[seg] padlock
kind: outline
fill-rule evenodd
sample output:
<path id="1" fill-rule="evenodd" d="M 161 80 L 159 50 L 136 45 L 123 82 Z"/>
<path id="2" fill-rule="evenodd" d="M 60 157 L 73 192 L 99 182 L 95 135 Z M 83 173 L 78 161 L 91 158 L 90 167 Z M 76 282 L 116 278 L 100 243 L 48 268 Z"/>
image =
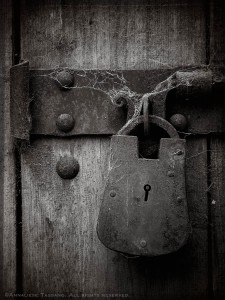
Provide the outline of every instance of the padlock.
<path id="1" fill-rule="evenodd" d="M 157 159 L 151 159 L 139 158 L 138 151 L 138 137 L 128 135 L 138 124 L 143 123 L 143 115 L 130 122 L 130 124 L 117 135 L 112 136 L 111 142 L 109 171 L 104 191 L 98 219 L 97 230 L 98 236 L 101 242 L 108 248 L 126 254 L 141 256 L 154 256 L 166 254 L 176 251 L 184 245 L 187 241 L 191 231 L 188 214 L 185 183 L 185 140 L 180 138 L 174 127 L 168 121 L 156 116 L 149 116 L 149 121 L 165 130 L 169 137 L 160 139 L 159 155 Z"/>

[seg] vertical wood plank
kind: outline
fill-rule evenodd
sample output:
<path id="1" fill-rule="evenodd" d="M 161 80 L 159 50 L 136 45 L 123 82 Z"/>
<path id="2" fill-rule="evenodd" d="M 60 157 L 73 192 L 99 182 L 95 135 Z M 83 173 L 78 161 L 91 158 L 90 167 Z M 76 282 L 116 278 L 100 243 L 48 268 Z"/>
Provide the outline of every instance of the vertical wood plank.
<path id="1" fill-rule="evenodd" d="M 223 66 L 224 68 L 225 62 L 225 54 L 224 50 L 225 46 L 225 37 L 224 39 L 225 33 L 225 4 L 223 0 L 211 0 L 210 3 L 210 57 L 210 64 L 216 66 Z"/>
<path id="2" fill-rule="evenodd" d="M 212 268 L 211 272 L 212 284 L 212 291 L 215 300 L 224 299 L 225 295 L 225 284 L 224 286 L 225 278 L 225 198 L 224 194 L 225 190 L 224 186 L 225 178 L 224 164 L 225 154 L 225 141 L 224 136 L 212 136 L 210 143 L 210 176 L 211 184 L 210 188 L 211 224 L 211 237 L 212 243 L 211 247 L 212 255 Z M 210 61 L 211 65 L 219 70 L 223 70 L 218 75 L 218 81 L 224 81 L 225 54 L 224 50 L 225 44 L 225 5 L 224 1 L 218 0 L 213 0 L 209 3 L 211 4 L 210 23 Z M 220 97 L 222 102 L 224 99 L 223 93 L 218 93 L 213 96 L 219 98 Z"/>
<path id="3" fill-rule="evenodd" d="M 1 175 L 4 176 L 4 188 L 2 188 L 2 193 L 4 201 L 1 211 L 3 223 L 3 266 L 1 269 L 3 273 L 4 285 L 2 292 L 15 292 L 16 286 L 16 219 L 15 212 L 16 208 L 15 199 L 15 171 L 14 166 L 13 143 L 10 132 L 10 109 L 9 111 L 10 103 L 10 76 L 9 71 L 12 64 L 12 42 L 11 38 L 12 32 L 12 0 L 7 1 L 1 1 L 0 21 L 1 23 L 0 28 L 1 50 L 0 48 L 1 66 L 1 111 L 5 116 L 1 118 L 1 122 L 4 123 L 1 127 L 3 136 L 1 138 L 1 148 L 4 144 L 4 156 L 1 168 Z"/>
<path id="4" fill-rule="evenodd" d="M 3 13 L 1 13 L 0 16 L 0 41 L 2 45 L 0 52 L 0 75 L 1 73 L 0 80 L 0 138 L 3 142 L 4 138 L 4 112 L 3 114 L 4 108 L 4 95 L 3 91 L 4 83 L 4 70 L 5 42 L 5 17 Z M 3 219 L 4 215 L 3 211 L 4 205 L 4 200 L 1 193 L 0 200 L 0 271 L 0 290 L 2 290 L 3 284 L 3 231 Z M 0 177 L 0 190 L 2 191 L 4 188 L 4 178 L 3 174 L 4 164 L 4 143 L 0 143 L 0 172 L 1 170 Z M 2 298 L 2 292 L 0 292 L 0 298 Z"/>
<path id="5" fill-rule="evenodd" d="M 211 211 L 212 233 L 212 240 L 213 262 L 212 277 L 213 281 L 212 283 L 213 291 L 215 299 L 223 299 L 225 294 L 225 288 L 224 284 L 225 280 L 225 195 L 225 153 L 225 137 L 213 137 L 211 141 L 211 164 L 210 168 L 211 172 L 211 185 L 210 189 L 211 197 Z"/>
<path id="6" fill-rule="evenodd" d="M 91 138 L 67 140 L 45 138 L 35 141 L 23 155 L 22 166 L 23 196 L 23 234 L 24 256 L 24 292 L 49 292 L 111 294 L 128 294 L 131 299 L 143 298 L 148 299 L 205 299 L 208 293 L 207 204 L 207 144 L 204 138 L 191 138 L 188 143 L 187 176 L 188 199 L 193 230 L 193 234 L 188 246 L 176 253 L 169 256 L 149 259 L 130 259 L 107 249 L 98 241 L 95 230 L 100 201 L 98 197 L 107 172 L 106 168 L 109 149 L 108 141 L 103 138 Z M 31 68 L 47 69 L 62 66 L 80 69 L 148 69 L 186 65 L 199 65 L 205 63 L 205 1 L 138 1 L 89 1 L 66 1 L 41 0 L 29 1 L 23 0 L 22 11 L 22 56 L 30 61 Z M 57 156 L 71 150 L 82 162 L 82 171 L 75 184 L 60 182 L 54 170 Z"/>
<path id="7" fill-rule="evenodd" d="M 150 69 L 188 65 L 205 64 L 205 28 L 204 1 L 200 0 L 194 1 L 162 1 L 152 0 L 130 1 L 126 0 L 118 1 L 104 1 L 38 0 L 30 1 L 23 0 L 22 19 L 22 51 L 24 60 L 29 58 L 30 64 L 34 68 L 55 68 L 59 66 L 65 66 L 77 69 Z"/>
<path id="8" fill-rule="evenodd" d="M 97 239 L 97 235 L 95 230 L 102 186 L 107 170 L 109 139 L 83 138 L 77 138 L 72 140 L 58 139 L 42 139 L 35 141 L 22 157 L 22 184 L 24 200 L 23 205 L 23 230 L 24 252 L 27 256 L 24 260 L 24 287 L 26 292 L 34 292 L 38 293 L 41 291 L 51 293 L 59 292 L 66 293 L 71 292 L 79 294 L 87 292 L 92 293 L 100 291 L 104 292 L 107 287 L 105 273 L 107 266 L 105 262 L 107 252 Z M 65 155 L 71 155 L 79 160 L 80 170 L 77 177 L 72 180 L 65 180 L 59 177 L 56 171 L 56 164 L 59 158 Z"/>

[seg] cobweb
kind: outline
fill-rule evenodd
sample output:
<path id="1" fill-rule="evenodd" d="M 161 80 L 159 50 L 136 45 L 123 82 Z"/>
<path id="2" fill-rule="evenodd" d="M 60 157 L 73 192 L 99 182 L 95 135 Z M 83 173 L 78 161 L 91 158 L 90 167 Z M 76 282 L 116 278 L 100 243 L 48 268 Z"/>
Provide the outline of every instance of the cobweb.
<path id="1" fill-rule="evenodd" d="M 157 76 L 160 77 L 159 72 L 156 72 L 156 76 L 154 79 L 155 86 L 147 93 L 139 93 L 136 91 L 131 89 L 129 82 L 124 75 L 124 71 L 120 70 L 80 70 L 76 71 L 68 68 L 61 68 L 53 71 L 46 75 L 40 75 L 43 76 L 47 76 L 55 81 L 64 88 L 77 89 L 88 88 L 104 92 L 114 105 L 121 105 L 125 102 L 129 102 L 133 105 L 134 109 L 132 116 L 130 116 L 123 128 L 125 128 L 136 118 L 141 114 L 143 106 L 143 102 L 146 97 L 150 100 L 157 96 L 162 96 L 166 94 L 171 90 L 182 86 L 187 88 L 196 85 L 195 78 L 196 76 L 203 79 L 197 84 L 205 86 L 205 79 L 210 71 L 206 65 L 202 68 L 191 67 L 185 69 L 185 72 L 178 70 L 171 74 L 165 79 L 161 81 L 157 80 Z M 75 84 L 71 87 L 64 87 L 58 76 L 63 70 L 75 76 Z M 168 72 L 168 70 L 160 70 L 164 73 Z M 154 72 L 152 72 L 152 76 L 154 76 Z M 195 76 L 192 75 L 194 71 Z M 208 84 L 207 79 L 206 82 Z"/>

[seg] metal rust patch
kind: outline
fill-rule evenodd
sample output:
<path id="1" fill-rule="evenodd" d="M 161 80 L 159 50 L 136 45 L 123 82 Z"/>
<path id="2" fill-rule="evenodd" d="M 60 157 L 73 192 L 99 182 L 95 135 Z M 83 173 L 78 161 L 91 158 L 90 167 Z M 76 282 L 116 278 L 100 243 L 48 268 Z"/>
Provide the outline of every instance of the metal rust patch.
<path id="1" fill-rule="evenodd" d="M 31 119 L 29 105 L 30 105 L 29 92 L 29 63 L 26 61 L 14 66 L 10 70 L 10 85 L 11 99 L 10 106 L 11 120 L 12 134 L 15 138 L 23 140 L 29 140 L 30 136 L 31 123 Z"/>
<path id="2" fill-rule="evenodd" d="M 125 125 L 128 120 L 141 114 L 143 94 L 149 102 L 149 113 L 171 121 L 178 131 L 186 133 L 204 134 L 211 132 L 225 132 L 225 125 L 223 114 L 225 107 L 223 99 L 224 89 L 224 78 L 219 79 L 215 76 L 214 71 L 203 67 L 186 67 L 157 70 L 85 70 L 81 71 L 64 68 L 57 70 L 29 70 L 29 66 L 27 62 L 14 66 L 11 70 L 11 116 L 14 137 L 22 139 L 28 139 L 30 134 L 59 136 L 94 135 L 110 135 L 115 134 Z M 70 115 L 73 124 L 67 128 L 62 128 L 58 119 L 60 115 Z M 184 120 L 179 120 L 176 116 L 182 116 Z"/>

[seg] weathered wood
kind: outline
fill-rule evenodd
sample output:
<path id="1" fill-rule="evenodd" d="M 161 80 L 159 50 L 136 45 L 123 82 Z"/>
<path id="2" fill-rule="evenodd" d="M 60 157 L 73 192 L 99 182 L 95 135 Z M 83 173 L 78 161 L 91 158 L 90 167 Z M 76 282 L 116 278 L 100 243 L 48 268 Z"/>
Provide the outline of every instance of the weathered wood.
<path id="1" fill-rule="evenodd" d="M 188 143 L 187 177 L 188 201 L 193 228 L 193 235 L 188 246 L 179 252 L 167 257 L 160 257 L 152 259 L 129 259 L 107 249 L 99 241 L 96 234 L 96 222 L 100 206 L 99 197 L 101 188 L 104 183 L 109 150 L 109 140 L 102 138 L 77 138 L 73 140 L 53 139 L 47 137 L 31 143 L 31 147 L 24 152 L 22 162 L 23 204 L 24 292 L 44 292 L 112 294 L 129 294 L 130 298 L 162 299 L 203 299 L 207 297 L 208 287 L 207 216 L 207 148 L 205 139 L 192 138 Z M 148 69 L 186 65 L 197 65 L 205 63 L 205 28 L 204 1 L 139 1 L 110 1 L 110 5 L 105 1 L 24 1 L 22 7 L 22 56 L 29 60 L 31 68 L 49 69 L 63 66 L 80 69 Z M 74 153 L 81 164 L 81 172 L 73 182 L 62 181 L 55 172 L 55 163 L 61 153 Z"/>
<path id="2" fill-rule="evenodd" d="M 0 85 L 1 97 L 1 112 L 4 113 L 4 119 L 1 115 L 1 123 L 0 127 L 2 131 L 1 142 L 1 147 L 4 147 L 4 157 L 1 161 L 1 176 L 4 176 L 4 187 L 1 188 L 1 195 L 3 195 L 4 205 L 0 209 L 1 213 L 0 220 L 3 220 L 3 266 L 0 268 L 3 273 L 3 279 L 1 274 L 0 276 L 1 280 L 4 279 L 4 288 L 0 291 L 11 292 L 15 292 L 16 286 L 16 217 L 15 213 L 16 209 L 15 196 L 15 172 L 14 163 L 13 146 L 10 129 L 10 76 L 9 71 L 12 64 L 12 42 L 11 38 L 12 32 L 12 1 L 1 1 L 0 20 L 0 45 L 1 43 L 0 51 L 1 81 Z"/>
<path id="3" fill-rule="evenodd" d="M 4 83 L 4 79 L 3 75 L 5 72 L 4 67 L 5 47 L 5 39 L 4 41 L 5 35 L 5 19 L 4 14 L 3 16 L 1 12 L 0 17 L 0 41 L 2 46 L 0 52 L 0 88 L 1 86 L 0 93 L 0 140 L 3 141 L 4 139 L 4 112 L 3 114 L 4 106 L 4 95 L 3 91 Z M 3 284 L 3 230 L 3 219 L 4 197 L 3 199 L 2 194 L 1 192 L 0 201 L 0 271 L 0 290 L 2 290 Z M 4 178 L 2 170 L 3 170 L 4 166 L 4 143 L 0 143 L 0 171 L 1 169 L 0 178 L 0 191 L 3 191 L 4 187 Z M 2 298 L 2 294 L 0 291 L 0 298 Z M 3 27 L 4 29 L 2 33 L 2 31 Z"/>
<path id="4" fill-rule="evenodd" d="M 23 239 L 24 261 L 24 288 L 26 292 L 44 292 L 53 293 L 57 291 L 64 293 L 107 292 L 108 287 L 105 280 L 107 249 L 98 241 L 95 229 L 100 202 L 100 195 L 107 170 L 109 139 L 77 138 L 73 140 L 55 139 L 40 139 L 32 143 L 31 147 L 27 149 L 22 157 L 23 212 Z M 72 180 L 65 180 L 59 177 L 56 171 L 56 164 L 59 158 L 65 154 L 71 155 L 79 161 L 80 170 L 76 178 Z M 111 268 L 109 273 L 114 272 Z"/>
<path id="5" fill-rule="evenodd" d="M 225 141 L 224 136 L 214 136 L 209 140 L 210 152 L 210 157 L 209 176 L 210 182 L 209 190 L 211 214 L 211 255 L 212 260 L 211 264 L 212 294 L 214 295 L 214 299 L 224 299 L 225 295 L 225 215 L 225 170 L 224 172 L 225 164 L 224 165 L 225 157 Z M 210 64 L 219 70 L 217 77 L 218 81 L 224 81 L 225 58 L 225 54 L 224 50 L 225 46 L 225 2 L 221 0 L 211 0 L 210 21 Z M 216 94 L 215 97 L 224 101 L 224 92 Z"/>
<path id="6" fill-rule="evenodd" d="M 29 94 L 29 62 L 23 62 L 13 66 L 10 71 L 10 105 L 11 123 L 11 127 L 12 135 L 15 139 L 28 140 L 29 142 L 29 137 L 31 125 L 31 118 L 29 112 L 29 101 L 30 103 Z"/>
<path id="7" fill-rule="evenodd" d="M 213 292 L 216 299 L 223 299 L 225 294 L 225 284 L 224 286 L 225 278 L 225 183 L 225 137 L 214 137 L 211 141 L 211 164 L 209 169 L 211 176 L 210 196 L 211 206 L 211 212 L 212 234 L 212 253 L 213 257 L 212 266 L 212 281 Z"/>
<path id="8" fill-rule="evenodd" d="M 24 59 L 29 59 L 32 68 L 55 68 L 59 66 L 65 66 L 77 69 L 150 69 L 186 65 L 205 64 L 205 30 L 204 1 L 200 0 L 194 1 L 185 1 L 174 0 L 170 1 L 144 0 L 121 1 L 115 0 L 109 2 L 105 0 L 78 1 L 40 0 L 30 1 L 23 0 L 22 17 L 22 50 Z"/>
<path id="9" fill-rule="evenodd" d="M 211 0 L 209 21 L 210 41 L 209 46 L 210 54 L 210 64 L 214 66 L 225 66 L 225 54 L 224 50 L 225 46 L 225 37 L 224 39 L 225 33 L 225 2 L 222 0 Z"/>

